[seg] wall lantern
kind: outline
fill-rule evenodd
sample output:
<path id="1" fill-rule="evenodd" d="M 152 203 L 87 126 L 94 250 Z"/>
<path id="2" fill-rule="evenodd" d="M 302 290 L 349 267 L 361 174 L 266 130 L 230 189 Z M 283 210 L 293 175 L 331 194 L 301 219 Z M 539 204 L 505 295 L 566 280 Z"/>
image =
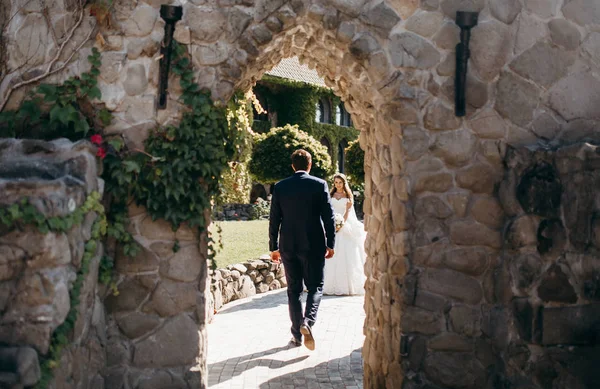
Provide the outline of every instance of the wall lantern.
<path id="1" fill-rule="evenodd" d="M 469 45 L 471 29 L 477 25 L 478 21 L 478 12 L 469 12 L 457 11 L 456 16 L 456 24 L 461 28 L 460 41 L 456 47 L 456 64 L 455 87 L 455 115 L 459 117 L 465 116 L 466 112 L 466 89 L 467 67 L 470 54 Z"/>
<path id="2" fill-rule="evenodd" d="M 161 55 L 159 71 L 159 95 L 157 107 L 159 109 L 165 109 L 167 104 L 167 95 L 168 81 L 172 48 L 172 44 L 175 27 L 176 22 L 182 19 L 182 6 L 161 5 L 160 12 L 161 18 L 166 22 L 165 27 L 165 32 L 163 41 L 161 45 Z"/>

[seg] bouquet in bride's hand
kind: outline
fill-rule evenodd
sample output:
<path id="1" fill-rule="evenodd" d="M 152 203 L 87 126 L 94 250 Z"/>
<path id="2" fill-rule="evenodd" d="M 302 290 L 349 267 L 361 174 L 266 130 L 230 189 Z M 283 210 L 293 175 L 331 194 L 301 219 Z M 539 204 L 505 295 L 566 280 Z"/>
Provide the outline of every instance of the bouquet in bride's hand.
<path id="1" fill-rule="evenodd" d="M 341 214 L 337 213 L 335 213 L 334 218 L 335 222 L 335 226 L 336 232 L 340 230 L 344 224 L 344 218 Z"/>

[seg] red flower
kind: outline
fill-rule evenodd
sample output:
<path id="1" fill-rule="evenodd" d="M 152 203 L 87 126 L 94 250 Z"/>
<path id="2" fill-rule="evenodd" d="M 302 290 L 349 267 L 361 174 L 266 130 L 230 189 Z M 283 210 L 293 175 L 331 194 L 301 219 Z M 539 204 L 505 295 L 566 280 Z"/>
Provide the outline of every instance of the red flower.
<path id="1" fill-rule="evenodd" d="M 96 156 L 102 158 L 100 159 L 104 159 L 106 155 L 106 150 L 104 148 L 100 147 L 99 147 L 97 151 L 97 152 Z"/>
<path id="2" fill-rule="evenodd" d="M 100 145 L 102 144 L 103 140 L 101 135 L 95 134 L 96 135 L 92 135 L 90 139 L 93 144 Z"/>

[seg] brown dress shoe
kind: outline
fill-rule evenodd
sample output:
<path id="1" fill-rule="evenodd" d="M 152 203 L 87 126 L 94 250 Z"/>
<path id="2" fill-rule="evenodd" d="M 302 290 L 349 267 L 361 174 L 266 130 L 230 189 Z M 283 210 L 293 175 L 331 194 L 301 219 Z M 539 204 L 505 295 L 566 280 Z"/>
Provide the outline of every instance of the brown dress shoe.
<path id="1" fill-rule="evenodd" d="M 300 328 L 300 332 L 304 335 L 304 345 L 311 351 L 315 349 L 315 343 L 311 328 L 307 325 L 303 324 Z"/>

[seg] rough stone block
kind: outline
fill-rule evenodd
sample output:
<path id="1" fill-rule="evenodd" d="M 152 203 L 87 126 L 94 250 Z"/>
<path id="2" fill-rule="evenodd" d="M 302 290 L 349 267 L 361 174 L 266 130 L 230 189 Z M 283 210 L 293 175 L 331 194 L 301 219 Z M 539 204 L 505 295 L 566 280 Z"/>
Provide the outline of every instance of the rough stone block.
<path id="1" fill-rule="evenodd" d="M 461 221 L 455 221 L 450 226 L 450 237 L 452 242 L 456 244 L 469 246 L 474 245 L 483 245 L 498 249 L 502 247 L 501 232 L 490 229 L 484 225 L 475 222 Z"/>
<path id="2" fill-rule="evenodd" d="M 124 334 L 131 339 L 134 339 L 144 335 L 156 328 L 160 323 L 160 318 L 155 315 L 148 315 L 138 312 L 133 312 L 129 313 L 116 315 L 116 320 L 119 327 Z"/>
<path id="3" fill-rule="evenodd" d="M 148 289 L 141 284 L 139 280 L 131 279 L 126 279 L 124 282 L 118 285 L 119 291 L 118 296 L 111 295 L 104 301 L 108 312 L 112 312 L 133 311 L 137 309 L 141 303 L 145 300 L 149 293 Z"/>
<path id="4" fill-rule="evenodd" d="M 126 255 L 120 250 L 119 250 L 115 260 L 116 270 L 121 273 L 128 274 L 134 274 L 142 272 L 150 272 L 158 270 L 159 264 L 158 259 L 154 253 L 142 246 L 137 255 L 133 257 Z"/>
<path id="5" fill-rule="evenodd" d="M 390 39 L 390 46 L 389 50 L 393 66 L 423 69 L 430 68 L 438 64 L 440 58 L 440 54 L 434 46 L 426 40 L 420 36 L 411 32 L 404 32 L 392 35 Z"/>
<path id="6" fill-rule="evenodd" d="M 509 72 L 505 72 L 500 77 L 497 88 L 497 96 L 495 108 L 501 115 L 518 125 L 525 126 L 533 119 L 533 113 L 538 104 L 539 98 L 542 93 L 540 88 Z"/>
<path id="7" fill-rule="evenodd" d="M 454 352 L 458 351 L 467 352 L 473 350 L 473 344 L 466 338 L 455 333 L 449 332 L 445 332 L 429 340 L 428 345 L 429 349 L 437 351 L 447 351 Z"/>
<path id="8" fill-rule="evenodd" d="M 436 313 L 409 306 L 407 306 L 402 315 L 402 332 L 407 333 L 412 332 L 431 335 L 436 334 L 443 331 L 445 325 L 443 317 L 440 313 Z"/>
<path id="9" fill-rule="evenodd" d="M 14 387 L 31 387 L 37 383 L 41 377 L 41 371 L 38 359 L 38 354 L 33 348 L 27 347 L 10 347 L 8 348 L 0 348 L 0 373 L 5 374 L 9 373 L 14 375 Z"/>
<path id="10" fill-rule="evenodd" d="M 543 301 L 550 302 L 548 301 L 567 303 L 574 303 L 578 300 L 577 295 L 571 283 L 570 283 L 568 275 L 563 271 L 560 265 L 553 264 L 542 277 L 540 285 L 537 290 L 539 296 Z"/>
<path id="11" fill-rule="evenodd" d="M 151 307 L 162 316 L 173 316 L 185 310 L 195 307 L 196 303 L 196 297 L 197 287 L 195 283 L 187 283 L 175 282 L 167 280 L 163 280 L 152 294 Z"/>
<path id="12" fill-rule="evenodd" d="M 582 26 L 590 24 L 600 24 L 600 4 L 594 0 L 574 0 L 564 4 L 562 9 L 563 13 L 567 19 L 573 20 L 573 21 Z"/>
<path id="13" fill-rule="evenodd" d="M 442 131 L 457 129 L 461 124 L 460 119 L 455 116 L 454 110 L 442 103 L 443 102 L 439 100 L 429 106 L 428 107 L 425 113 L 424 121 L 425 127 L 431 130 Z"/>
<path id="14" fill-rule="evenodd" d="M 550 86 L 567 74 L 568 70 L 575 61 L 576 57 L 575 53 L 566 51 L 544 42 L 538 42 L 511 62 L 510 66 L 516 73 L 525 78 L 533 81 L 537 84 L 546 88 Z"/>
<path id="15" fill-rule="evenodd" d="M 446 251 L 443 255 L 442 263 L 449 268 L 464 273 L 475 276 L 481 275 L 486 269 L 490 261 L 489 262 L 490 251 L 487 249 L 479 247 L 473 247 L 471 248 L 459 248 Z"/>
<path id="16" fill-rule="evenodd" d="M 501 179 L 500 172 L 496 170 L 492 167 L 486 164 L 478 163 L 463 168 L 457 172 L 456 180 L 458 185 L 462 188 L 469 189 L 476 193 L 483 193 L 490 194 L 494 192 L 495 186 Z"/>
<path id="17" fill-rule="evenodd" d="M 542 344 L 547 345 L 561 344 L 568 345 L 596 345 L 600 340 L 600 304 L 589 304 L 580 306 L 549 308 L 545 308 L 542 313 L 543 321 L 543 337 Z"/>
<path id="18" fill-rule="evenodd" d="M 497 76 L 509 57 L 512 48 L 511 44 L 512 40 L 510 28 L 505 24 L 492 19 L 492 20 L 479 23 L 476 27 L 472 29 L 472 34 L 470 46 L 471 56 L 474 67 L 481 78 L 486 81 L 491 81 Z M 454 21 L 455 16 L 451 17 Z"/>
<path id="19" fill-rule="evenodd" d="M 448 132 L 444 132 L 437 135 L 435 143 L 431 146 L 430 150 L 435 155 L 444 160 L 448 165 L 459 166 L 463 165 L 473 158 L 477 141 L 470 131 L 461 129 L 456 131 Z"/>
<path id="20" fill-rule="evenodd" d="M 461 273 L 450 270 L 442 269 L 427 269 L 420 275 L 418 283 L 419 287 L 427 291 L 454 299 L 472 304 L 476 304 L 480 302 L 482 298 L 482 288 L 478 281 Z"/>
<path id="21" fill-rule="evenodd" d="M 470 388 L 468 389 L 482 388 L 486 381 L 486 373 L 484 368 L 475 358 L 472 353 L 452 352 L 432 352 L 427 355 L 424 362 L 424 370 L 428 378 L 437 384 L 447 388 Z"/>
<path id="22" fill-rule="evenodd" d="M 185 282 L 191 282 L 195 280 L 201 272 L 202 258 L 197 245 L 192 244 L 181 249 L 168 260 L 163 260 L 160 267 L 160 274 L 173 280 Z"/>
<path id="23" fill-rule="evenodd" d="M 424 37 L 431 37 L 439 28 L 443 21 L 443 15 L 438 12 L 418 12 L 410 17 L 406 22 L 405 27 L 408 30 L 416 33 Z"/>
<path id="24" fill-rule="evenodd" d="M 554 19 L 548 23 L 551 35 L 552 41 L 556 44 L 568 50 L 575 50 L 579 45 L 581 39 L 581 35 L 579 31 L 576 26 L 566 20 L 562 19 Z"/>
<path id="25" fill-rule="evenodd" d="M 521 11 L 522 7 L 521 1 L 517 0 L 492 0 L 489 4 L 492 15 L 499 20 L 507 24 L 511 24 L 517 16 Z"/>
<path id="26" fill-rule="evenodd" d="M 554 109 L 566 120 L 571 120 L 580 118 L 593 119 L 600 119 L 600 114 L 597 109 L 600 103 L 600 79 L 589 72 L 581 72 L 566 76 L 554 85 L 550 91 L 550 105 Z"/>
<path id="27" fill-rule="evenodd" d="M 532 340 L 533 329 L 534 321 L 534 310 L 528 299 L 524 298 L 520 298 L 513 301 L 513 312 L 517 329 L 522 340 L 529 342 Z"/>
<path id="28" fill-rule="evenodd" d="M 482 317 L 480 309 L 465 305 L 454 305 L 450 311 L 449 316 L 452 329 L 456 332 L 469 337 L 477 337 L 481 334 L 482 326 Z"/>
<path id="29" fill-rule="evenodd" d="M 133 362 L 135 366 L 142 367 L 167 367 L 193 364 L 200 352 L 201 343 L 206 340 L 200 338 L 200 334 L 198 326 L 187 314 L 182 314 L 170 320 L 153 336 L 145 339 L 135 345 L 133 357 Z"/>
<path id="30" fill-rule="evenodd" d="M 382 35 L 387 37 L 390 31 L 401 19 L 392 7 L 390 7 L 385 1 L 377 1 L 366 5 L 362 10 L 361 19 L 363 21 L 367 24 L 375 27 L 379 30 L 382 30 Z"/>
<path id="31" fill-rule="evenodd" d="M 515 48 L 514 51 L 517 55 L 534 45 L 537 42 L 545 37 L 548 33 L 548 27 L 544 22 L 528 13 L 521 13 L 517 22 L 519 27 L 516 36 Z M 557 1 L 555 0 L 529 0 L 529 3 L 536 1 L 547 3 L 550 1 Z"/>
<path id="32" fill-rule="evenodd" d="M 433 294 L 419 288 L 416 292 L 416 297 L 414 301 L 414 306 L 433 312 L 441 312 L 447 304 L 447 302 L 445 298 L 439 295 Z"/>

